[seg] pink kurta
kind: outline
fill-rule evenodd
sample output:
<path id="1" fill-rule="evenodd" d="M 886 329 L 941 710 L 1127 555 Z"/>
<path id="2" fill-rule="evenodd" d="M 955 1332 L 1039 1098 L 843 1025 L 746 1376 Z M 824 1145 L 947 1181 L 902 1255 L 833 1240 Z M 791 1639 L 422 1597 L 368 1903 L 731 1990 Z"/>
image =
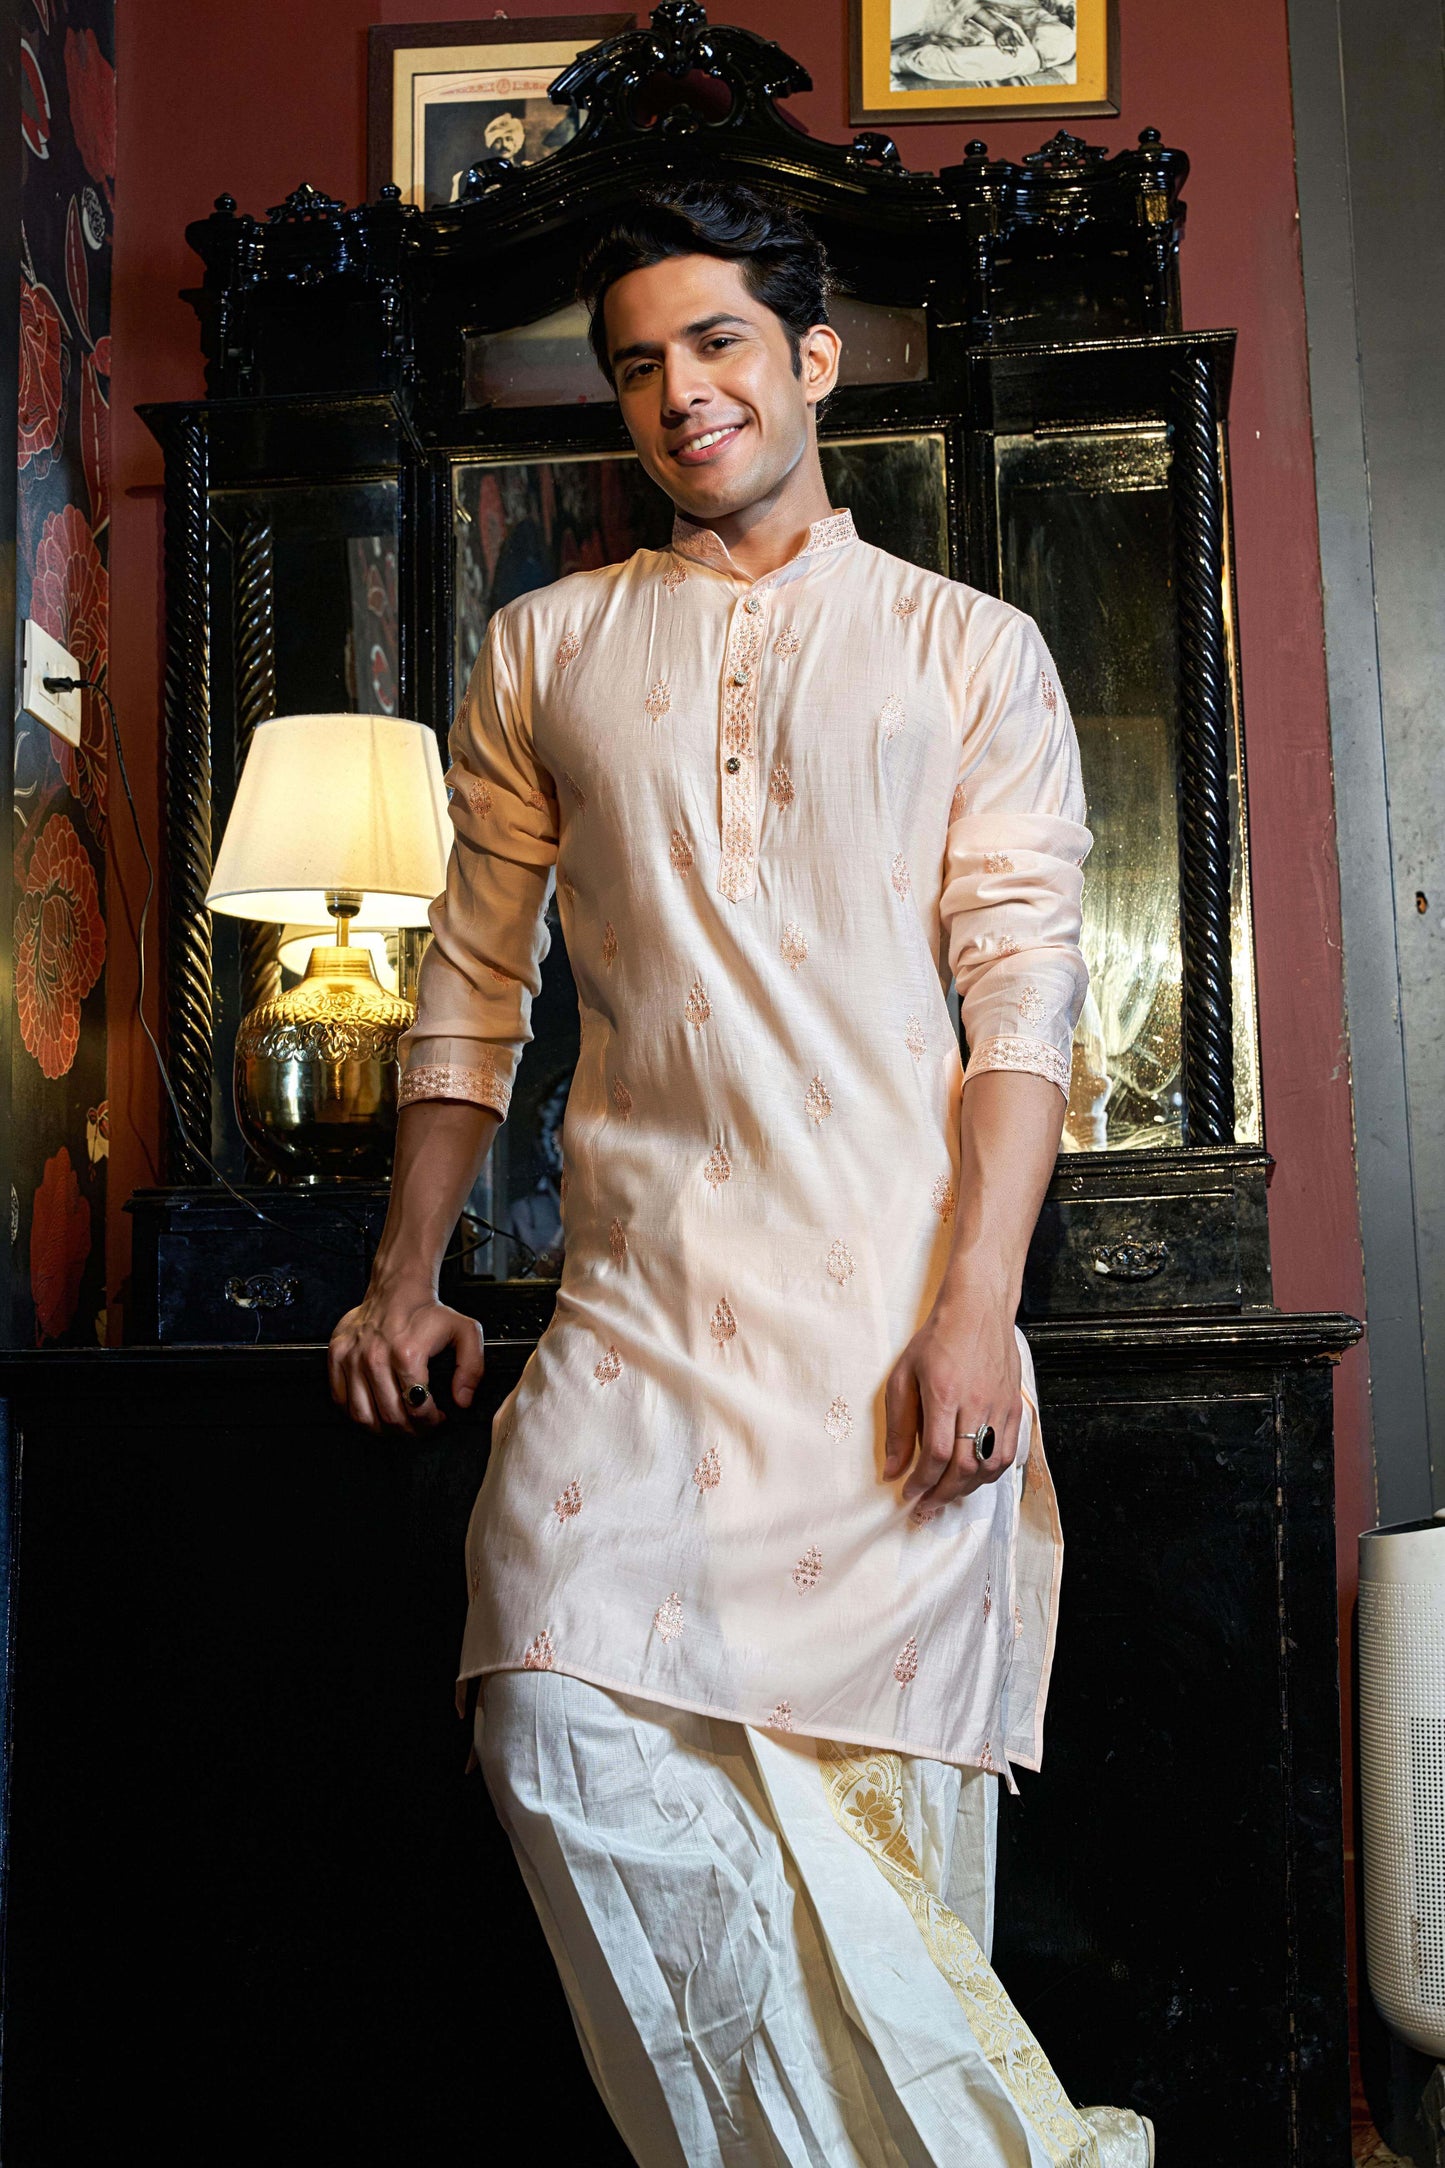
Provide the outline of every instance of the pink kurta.
<path id="1" fill-rule="evenodd" d="M 931 1307 L 948 1255 L 957 1195 L 963 1066 L 945 995 L 955 977 L 975 1072 L 1026 1069 L 1068 1092 L 1071 1037 L 1087 984 L 1079 944 L 1085 809 L 1070 711 L 1037 625 L 1017 608 L 867 546 L 841 511 L 814 524 L 798 556 L 753 582 L 712 532 L 679 522 L 672 546 L 526 594 L 493 617 L 450 735 L 454 847 L 404 1055 L 403 1098 L 462 1097 L 505 1110 L 548 943 L 543 914 L 554 883 L 580 1002 L 581 1046 L 563 1127 L 565 1262 L 554 1317 L 494 1420 L 493 1453 L 468 1532 L 469 1611 L 460 1674 L 541 1667 L 716 1716 L 992 1768 L 1039 1763 L 1062 1545 L 1023 1336 L 1025 1421 L 1018 1464 L 969 1498 L 925 1517 L 880 1479 L 888 1372 Z"/>

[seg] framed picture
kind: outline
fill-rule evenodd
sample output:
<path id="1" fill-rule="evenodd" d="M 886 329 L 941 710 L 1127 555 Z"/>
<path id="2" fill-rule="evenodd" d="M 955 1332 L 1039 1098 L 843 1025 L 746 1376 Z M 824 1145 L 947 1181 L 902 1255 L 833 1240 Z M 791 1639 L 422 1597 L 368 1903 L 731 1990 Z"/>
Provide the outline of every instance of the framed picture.
<path id="1" fill-rule="evenodd" d="M 377 26 L 369 30 L 367 199 L 375 201 L 384 182 L 396 181 L 404 201 L 426 210 L 458 199 L 471 166 L 504 156 L 515 165 L 530 165 L 554 153 L 578 131 L 579 112 L 551 104 L 548 92 L 558 73 L 583 51 L 635 25 L 632 13 Z"/>
<path id="2" fill-rule="evenodd" d="M 850 0 L 852 44 L 851 120 L 866 124 L 1112 115 L 1119 113 L 1117 0 Z"/>

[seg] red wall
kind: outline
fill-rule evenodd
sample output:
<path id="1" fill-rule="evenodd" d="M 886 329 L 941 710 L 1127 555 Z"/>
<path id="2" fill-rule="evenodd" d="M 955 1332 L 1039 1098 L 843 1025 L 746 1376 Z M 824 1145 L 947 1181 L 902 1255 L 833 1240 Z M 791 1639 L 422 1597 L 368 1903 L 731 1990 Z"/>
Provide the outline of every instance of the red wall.
<path id="1" fill-rule="evenodd" d="M 1119 150 L 1150 124 L 1192 157 L 1182 275 L 1186 324 L 1239 329 L 1231 433 L 1266 1119 L 1277 1168 L 1270 1196 L 1276 1299 L 1283 1308 L 1364 1310 L 1340 963 L 1340 935 L 1285 0 L 1121 0 L 1122 115 L 1065 126 Z M 160 705 L 160 452 L 132 410 L 137 401 L 199 396 L 203 387 L 195 318 L 176 292 L 200 277 L 181 230 L 225 189 L 258 214 L 304 179 L 351 203 L 364 194 L 366 28 L 375 21 L 437 20 L 437 0 L 383 6 L 378 0 L 253 0 L 243 9 L 210 8 L 195 0 L 151 0 L 119 11 L 119 157 L 114 312 L 114 480 L 111 680 L 144 802 L 153 808 Z M 158 1088 L 132 1018 L 135 978 L 123 920 L 142 892 L 137 865 L 119 824 L 110 970 L 112 1198 L 153 1177 Z M 814 135 L 847 139 L 847 0 L 714 0 L 716 14 L 776 37 L 811 70 L 816 89 L 791 105 Z M 1353 1601 L 1356 1532 L 1374 1519 L 1365 1353 L 1356 1350 L 1336 1376 L 1341 1606 Z M 1053 130 L 1037 122 L 896 130 L 906 164 L 929 168 L 958 160 L 967 137 L 983 133 L 994 153 L 1019 158 Z M 128 1221 L 112 1212 L 112 1285 L 126 1272 Z M 512 0 L 515 16 L 547 13 L 557 0 Z"/>

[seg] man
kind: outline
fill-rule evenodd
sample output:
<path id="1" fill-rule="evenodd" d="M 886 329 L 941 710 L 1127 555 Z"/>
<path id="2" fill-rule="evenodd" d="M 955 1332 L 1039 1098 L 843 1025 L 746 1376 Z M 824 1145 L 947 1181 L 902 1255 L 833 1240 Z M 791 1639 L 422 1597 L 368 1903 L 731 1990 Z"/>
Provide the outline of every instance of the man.
<path id="1" fill-rule="evenodd" d="M 560 1969 L 594 2077 L 639 2163 L 1146 2168 L 1152 2135 L 1128 2110 L 1075 2111 L 988 1966 L 996 1775 L 1037 1763 L 1057 1597 L 1059 1539 L 1026 1346 L 1013 1323 L 1027 1243 L 1056 1156 L 1085 971 L 1078 947 L 1085 814 L 1072 723 L 1045 644 L 1022 612 L 864 545 L 823 487 L 815 420 L 838 375 L 821 251 L 799 220 L 742 189 L 697 184 L 633 212 L 593 249 L 582 275 L 596 350 L 642 462 L 677 507 L 672 545 L 524 596 L 493 617 L 450 737 L 454 849 L 406 1049 L 392 1209 L 367 1298 L 336 1329 L 332 1385 L 359 1423 L 414 1428 L 438 1421 L 426 1366 L 450 1343 L 459 1405 L 473 1400 L 484 1360 L 476 1326 L 437 1304 L 437 1263 L 508 1099 L 547 940 L 543 915 L 555 872 L 582 1038 L 564 1129 L 566 1252 L 555 1317 L 502 1408 L 466 1546 L 471 1596 L 461 1675 L 478 1678 L 477 1751 Z M 967 1086 L 944 992 L 957 978 L 970 1047 Z"/>

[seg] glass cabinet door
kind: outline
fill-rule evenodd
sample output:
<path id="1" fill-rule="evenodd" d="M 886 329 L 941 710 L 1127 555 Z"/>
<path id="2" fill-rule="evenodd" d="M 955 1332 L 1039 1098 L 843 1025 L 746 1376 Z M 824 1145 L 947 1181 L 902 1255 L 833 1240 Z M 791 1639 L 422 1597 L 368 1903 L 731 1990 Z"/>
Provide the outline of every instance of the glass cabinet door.
<path id="1" fill-rule="evenodd" d="M 1055 427 L 994 438 L 1000 592 L 1035 618 L 1055 657 L 1076 724 L 1093 846 L 1085 869 L 1083 942 L 1091 986 L 1076 1033 L 1066 1146 L 1076 1149 L 1175 1147 L 1184 1142 L 1181 1048 L 1182 998 L 1179 837 L 1179 680 L 1174 583 L 1170 434 L 1163 422 L 1086 428 Z M 1231 775 L 1237 1138 L 1249 1142 L 1258 1136 L 1252 989 L 1236 739 Z"/>

